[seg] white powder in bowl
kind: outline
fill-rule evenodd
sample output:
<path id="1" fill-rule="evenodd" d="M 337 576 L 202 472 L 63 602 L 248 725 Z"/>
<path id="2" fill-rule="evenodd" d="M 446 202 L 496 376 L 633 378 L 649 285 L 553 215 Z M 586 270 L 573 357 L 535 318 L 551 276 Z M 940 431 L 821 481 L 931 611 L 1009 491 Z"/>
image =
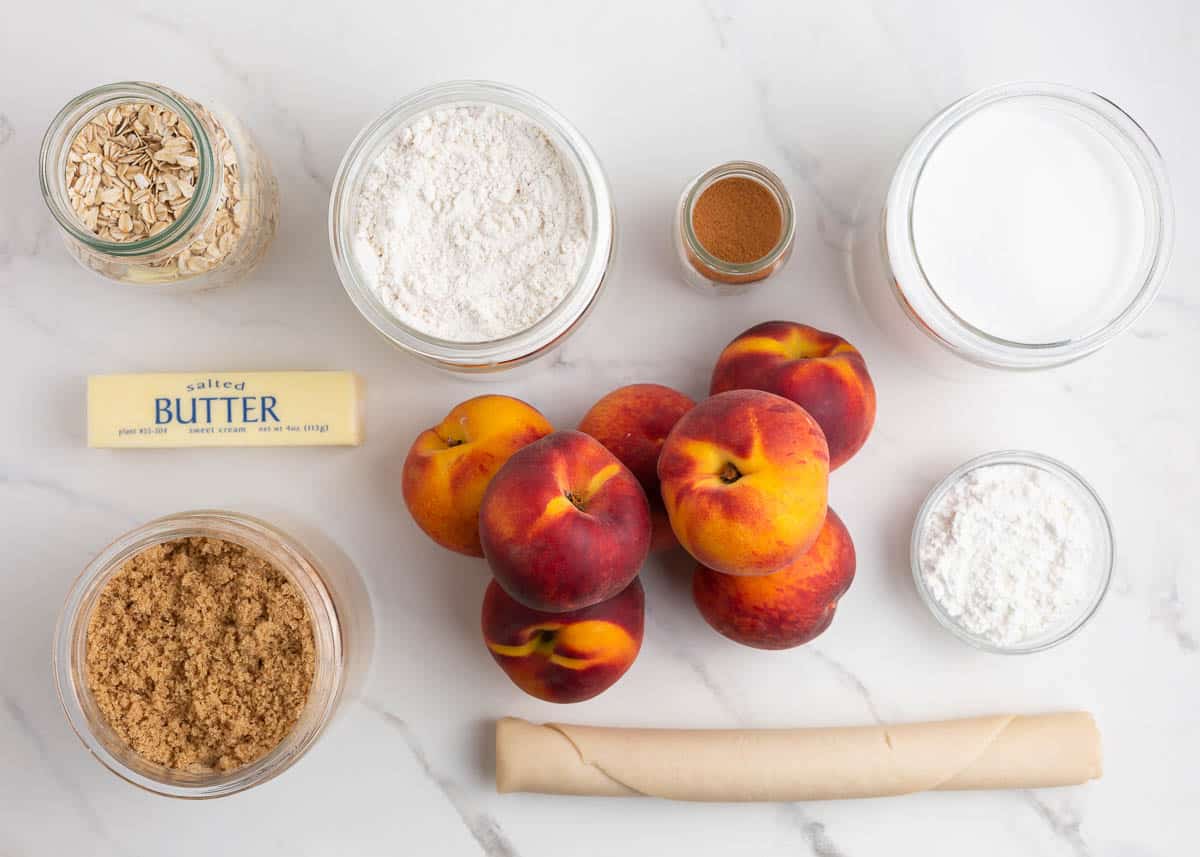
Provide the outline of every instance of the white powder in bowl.
<path id="1" fill-rule="evenodd" d="M 491 106 L 457 106 L 426 113 L 397 131 L 371 164 L 355 198 L 356 231 L 353 252 L 372 289 L 398 320 L 428 335 L 459 342 L 482 342 L 520 333 L 547 315 L 575 284 L 584 262 L 588 243 L 587 215 L 577 173 L 542 128 L 521 114 Z"/>
<path id="2" fill-rule="evenodd" d="M 941 300 L 962 319 L 991 335 L 1022 343 L 1049 343 L 1081 338 L 1109 324 L 1131 301 L 1145 278 L 1138 274 L 1144 251 L 1145 217 L 1139 186 L 1124 155 L 1092 124 L 1077 117 L 1050 98 L 1020 98 L 996 102 L 974 112 L 951 130 L 928 158 L 914 192 L 912 216 L 913 240 L 922 269 Z"/>
<path id="3" fill-rule="evenodd" d="M 1012 646 L 1034 638 L 1074 617 L 1092 590 L 1096 527 L 1076 489 L 1054 473 L 1021 464 L 997 464 L 970 471 L 940 498 L 927 520 L 919 550 L 919 566 L 929 594 L 960 627 L 999 646 Z"/>

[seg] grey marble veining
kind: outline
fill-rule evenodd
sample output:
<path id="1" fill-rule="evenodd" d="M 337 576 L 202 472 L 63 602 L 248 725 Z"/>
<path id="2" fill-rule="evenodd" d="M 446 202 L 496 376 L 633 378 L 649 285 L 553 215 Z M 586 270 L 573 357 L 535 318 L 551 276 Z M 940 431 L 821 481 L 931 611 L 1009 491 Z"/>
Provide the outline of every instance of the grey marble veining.
<path id="1" fill-rule="evenodd" d="M 361 703 L 380 717 L 397 731 L 426 778 L 433 783 L 456 812 L 487 857 L 519 857 L 518 853 L 505 836 L 498 822 L 489 815 L 475 811 L 470 804 L 470 800 L 456 783 L 437 771 L 409 725 L 405 720 L 368 698 L 364 698 Z"/>

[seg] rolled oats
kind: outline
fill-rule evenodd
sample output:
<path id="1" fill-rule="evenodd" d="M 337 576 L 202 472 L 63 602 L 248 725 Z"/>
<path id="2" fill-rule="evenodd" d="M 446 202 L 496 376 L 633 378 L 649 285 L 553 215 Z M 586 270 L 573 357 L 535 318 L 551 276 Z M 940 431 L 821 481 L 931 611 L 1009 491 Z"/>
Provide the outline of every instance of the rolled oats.
<path id="1" fill-rule="evenodd" d="M 202 180 L 201 161 L 191 128 L 175 111 L 151 102 L 127 102 L 98 113 L 80 131 L 69 148 L 65 178 L 69 202 L 84 226 L 105 242 L 123 243 L 143 240 L 161 233 L 186 212 Z M 246 225 L 240 167 L 236 151 L 222 124 L 201 105 L 182 99 L 203 123 L 215 131 L 210 141 L 223 168 L 212 215 L 187 245 L 174 253 L 145 261 L 142 267 L 159 270 L 159 276 L 192 276 L 213 270 L 235 251 Z"/>
<path id="2" fill-rule="evenodd" d="M 241 280 L 261 262 L 277 228 L 279 190 L 269 163 L 249 132 L 233 114 L 199 104 L 160 84 L 135 81 L 101 86 L 84 94 L 62 109 L 48 130 L 40 167 L 48 206 L 63 228 L 65 246 L 83 266 L 111 280 L 143 286 L 172 285 L 186 279 L 196 288 L 212 288 Z"/>
<path id="3" fill-rule="evenodd" d="M 122 104 L 98 113 L 76 136 L 67 155 L 66 181 L 70 203 L 85 225 L 102 240 L 120 243 L 139 240 L 167 228 L 184 207 L 170 204 L 173 199 L 189 199 L 195 187 L 199 162 L 191 129 L 172 111 L 159 105 L 144 102 Z M 150 197 L 167 204 L 159 211 L 156 205 L 145 205 Z"/>

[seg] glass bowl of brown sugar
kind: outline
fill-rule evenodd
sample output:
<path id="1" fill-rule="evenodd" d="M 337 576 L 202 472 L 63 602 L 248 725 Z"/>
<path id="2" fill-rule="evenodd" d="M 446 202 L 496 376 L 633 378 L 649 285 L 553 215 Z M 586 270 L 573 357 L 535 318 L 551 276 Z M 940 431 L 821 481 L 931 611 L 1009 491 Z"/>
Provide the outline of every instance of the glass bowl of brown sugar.
<path id="1" fill-rule="evenodd" d="M 780 269 L 790 257 L 795 235 L 795 219 L 792 199 L 779 177 L 765 166 L 750 161 L 732 161 L 716 166 L 694 178 L 683 190 L 676 211 L 673 236 L 677 256 L 684 279 L 690 285 L 705 292 L 725 295 L 741 293 L 752 285 L 763 281 Z"/>
<path id="2" fill-rule="evenodd" d="M 336 587 L 332 567 L 288 535 L 259 519 L 229 511 L 201 510 L 160 518 L 121 536 L 90 563 L 70 591 L 56 630 L 53 667 L 60 700 L 71 726 L 94 757 L 122 779 L 156 794 L 181 798 L 213 798 L 234 794 L 272 779 L 305 755 L 337 712 L 352 674 L 350 609 L 344 588 Z"/>

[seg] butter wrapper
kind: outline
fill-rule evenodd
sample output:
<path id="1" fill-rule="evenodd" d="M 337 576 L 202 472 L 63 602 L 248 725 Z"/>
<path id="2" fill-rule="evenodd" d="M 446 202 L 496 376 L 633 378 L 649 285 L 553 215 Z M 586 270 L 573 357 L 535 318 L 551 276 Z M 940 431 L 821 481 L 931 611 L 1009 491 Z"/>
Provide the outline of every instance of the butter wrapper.
<path id="1" fill-rule="evenodd" d="M 163 373 L 89 376 L 87 394 L 87 446 L 97 448 L 229 447 L 240 446 L 359 446 L 364 440 L 364 383 L 355 373 L 339 371 L 285 371 L 273 372 Z"/>

